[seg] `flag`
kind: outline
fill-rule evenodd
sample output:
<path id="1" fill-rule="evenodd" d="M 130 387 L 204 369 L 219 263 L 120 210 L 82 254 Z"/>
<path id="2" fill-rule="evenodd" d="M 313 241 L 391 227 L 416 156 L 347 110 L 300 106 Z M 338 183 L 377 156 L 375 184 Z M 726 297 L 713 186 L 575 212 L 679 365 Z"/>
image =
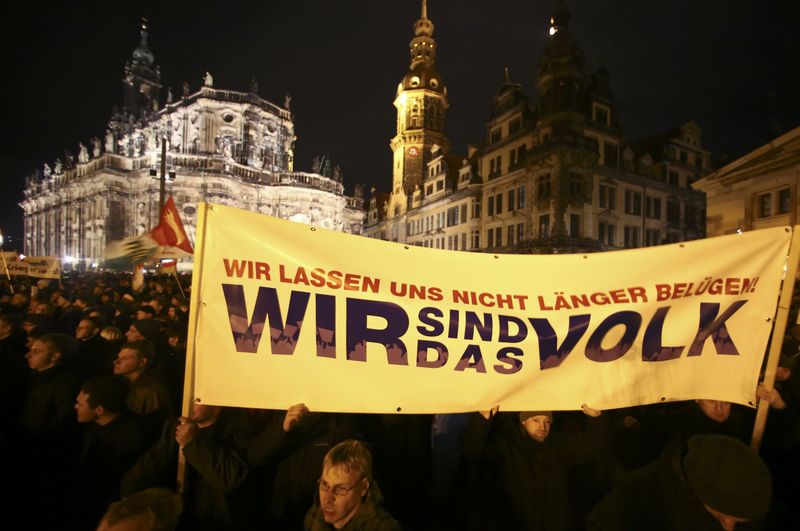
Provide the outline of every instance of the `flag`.
<path id="1" fill-rule="evenodd" d="M 105 254 L 105 266 L 109 268 L 122 269 L 129 269 L 140 264 L 154 263 L 163 258 L 175 259 L 189 256 L 194 253 L 172 197 L 170 196 L 162 209 L 159 224 L 148 233 L 141 235 L 113 241 L 107 244 Z"/>
<path id="2" fill-rule="evenodd" d="M 172 197 L 170 196 L 162 208 L 159 225 L 154 228 L 151 232 L 152 237 L 160 246 L 169 247 L 175 247 L 183 251 L 188 254 L 193 254 L 193 250 L 180 218 L 179 214 Z"/>

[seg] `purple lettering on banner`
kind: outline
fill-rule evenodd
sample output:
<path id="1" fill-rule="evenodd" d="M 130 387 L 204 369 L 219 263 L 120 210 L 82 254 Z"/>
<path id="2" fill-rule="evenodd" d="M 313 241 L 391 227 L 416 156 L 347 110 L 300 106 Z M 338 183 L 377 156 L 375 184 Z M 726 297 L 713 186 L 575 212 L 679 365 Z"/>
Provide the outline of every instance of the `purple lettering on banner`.
<path id="1" fill-rule="evenodd" d="M 679 358 L 685 346 L 663 346 L 662 340 L 663 334 L 663 324 L 670 307 L 658 308 L 648 324 L 644 336 L 642 347 L 642 361 L 664 361 Z"/>
<path id="2" fill-rule="evenodd" d="M 419 340 L 417 348 L 417 367 L 430 368 L 438 368 L 444 366 L 448 360 L 449 355 L 448 350 L 445 345 L 439 342 L 426 340 Z M 435 360 L 428 360 L 428 350 L 433 350 L 438 354 Z"/>
<path id="3" fill-rule="evenodd" d="M 513 374 L 519 372 L 523 364 L 521 360 L 513 356 L 523 356 L 524 352 L 520 348 L 514 347 L 504 347 L 497 352 L 497 360 L 502 363 L 494 365 L 494 370 L 500 374 Z"/>
<path id="4" fill-rule="evenodd" d="M 702 353 L 704 342 L 711 336 L 718 354 L 729 355 L 739 355 L 739 352 L 732 340 L 725 324 L 726 321 L 748 301 L 742 300 L 733 302 L 718 318 L 720 303 L 701 303 L 699 329 L 689 349 L 688 356 L 696 356 Z"/>
<path id="5" fill-rule="evenodd" d="M 441 336 L 444 331 L 444 325 L 433 317 L 442 318 L 444 313 L 439 309 L 434 307 L 424 307 L 419 311 L 418 316 L 419 321 L 431 328 L 426 328 L 422 326 L 417 326 L 417 331 L 422 335 L 428 337 L 434 337 Z"/>
<path id="6" fill-rule="evenodd" d="M 542 370 L 560 366 L 564 359 L 568 356 L 585 333 L 590 321 L 590 314 L 574 315 L 569 317 L 569 330 L 566 337 L 559 348 L 557 344 L 557 334 L 547 319 L 529 318 L 530 322 L 539 337 L 539 348 L 540 366 Z"/>
<path id="7" fill-rule="evenodd" d="M 613 361 L 620 358 L 627 353 L 632 346 L 641 326 L 642 318 L 639 313 L 631 311 L 621 311 L 608 316 L 597 328 L 590 337 L 587 343 L 585 354 L 588 359 L 599 362 L 606 362 Z M 613 328 L 618 325 L 622 325 L 626 328 L 622 337 L 617 344 L 607 350 L 602 347 L 602 342 L 607 333 Z"/>
<path id="8" fill-rule="evenodd" d="M 330 295 L 316 294 L 315 298 L 316 306 L 316 333 L 317 357 L 336 358 L 335 313 L 335 297 Z"/>
<path id="9" fill-rule="evenodd" d="M 252 318 L 248 321 L 243 285 L 233 284 L 222 284 L 232 333 L 237 352 L 256 353 L 268 318 L 272 354 L 289 355 L 293 354 L 302 326 L 310 294 L 306 292 L 292 291 L 285 326 L 284 325 L 276 289 L 269 287 L 259 287 Z"/>
<path id="10" fill-rule="evenodd" d="M 466 369 L 473 369 L 480 373 L 487 373 L 479 345 L 470 344 L 465 350 L 462 356 L 454 369 L 456 371 L 463 371 Z"/>
<path id="11" fill-rule="evenodd" d="M 515 343 L 522 342 L 527 336 L 527 327 L 525 323 L 522 319 L 513 316 L 503 315 L 498 315 L 499 335 L 498 342 Z M 514 323 L 517 327 L 517 333 L 513 335 L 509 333 L 509 323 Z"/>
<path id="12" fill-rule="evenodd" d="M 375 343 L 383 345 L 386 349 L 388 363 L 394 365 L 408 365 L 407 348 L 400 338 L 409 328 L 409 318 L 403 308 L 393 302 L 377 301 L 347 298 L 347 317 L 346 334 L 347 360 L 366 362 L 366 349 L 367 343 Z M 367 326 L 368 316 L 382 317 L 388 323 L 384 329 L 372 329 Z"/>

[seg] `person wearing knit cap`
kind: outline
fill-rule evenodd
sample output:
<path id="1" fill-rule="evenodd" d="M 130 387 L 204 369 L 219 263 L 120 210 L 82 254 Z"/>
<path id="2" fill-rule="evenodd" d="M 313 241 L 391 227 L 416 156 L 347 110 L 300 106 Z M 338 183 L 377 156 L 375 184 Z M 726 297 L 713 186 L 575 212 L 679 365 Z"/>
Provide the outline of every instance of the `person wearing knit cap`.
<path id="1" fill-rule="evenodd" d="M 133 323 L 125 334 L 129 342 L 145 339 L 157 346 L 161 341 L 161 327 L 158 321 L 151 319 L 140 319 Z"/>
<path id="2" fill-rule="evenodd" d="M 676 437 L 666 448 L 658 460 L 631 473 L 626 482 L 606 496 L 595 508 L 587 519 L 587 529 L 594 531 L 631 531 L 644 529 L 657 531 L 704 530 L 734 530 L 738 524 L 764 518 L 769 510 L 771 497 L 771 478 L 769 470 L 756 452 L 737 439 L 729 436 L 710 434 L 702 434 L 689 437 Z"/>

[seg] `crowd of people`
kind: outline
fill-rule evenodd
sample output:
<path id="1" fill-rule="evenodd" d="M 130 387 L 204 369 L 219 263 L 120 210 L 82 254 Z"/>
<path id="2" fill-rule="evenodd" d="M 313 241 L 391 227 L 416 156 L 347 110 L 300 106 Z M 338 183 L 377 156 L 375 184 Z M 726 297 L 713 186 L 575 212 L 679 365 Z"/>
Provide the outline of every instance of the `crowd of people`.
<path id="1" fill-rule="evenodd" d="M 604 531 L 756 529 L 800 529 L 797 501 L 800 455 L 800 368 L 793 370 L 800 345 L 800 326 L 789 327 L 774 390 L 760 384 L 757 395 L 771 407 L 760 452 L 749 448 L 755 410 L 731 403 L 704 399 L 602 412 L 588 404 L 576 412 L 490 410 L 461 414 L 422 415 L 318 413 L 299 403 L 284 411 L 235 408 L 193 402 L 189 414 L 181 417 L 190 291 L 188 277 L 152 276 L 139 291 L 133 291 L 129 274 L 73 274 L 58 281 L 0 280 L 0 403 L 9 414 L 0 435 L 0 449 L 7 486 L 3 499 L 10 519 L 22 529 L 351 530 L 449 530 Z"/>

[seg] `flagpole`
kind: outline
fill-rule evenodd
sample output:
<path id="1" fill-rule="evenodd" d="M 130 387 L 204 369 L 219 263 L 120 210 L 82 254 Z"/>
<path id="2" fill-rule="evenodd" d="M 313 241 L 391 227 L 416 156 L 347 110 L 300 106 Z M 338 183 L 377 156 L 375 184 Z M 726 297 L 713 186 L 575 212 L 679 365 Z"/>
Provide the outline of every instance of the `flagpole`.
<path id="1" fill-rule="evenodd" d="M 194 258 L 194 264 L 191 288 L 192 297 L 190 302 L 186 357 L 184 380 L 184 390 L 182 404 L 182 417 L 190 417 L 193 396 L 195 357 L 195 338 L 197 331 L 198 319 L 201 303 L 202 270 L 205 241 L 205 235 L 208 209 L 214 209 L 204 202 L 199 202 L 198 207 L 197 227 Z M 179 493 L 183 494 L 185 489 L 186 465 L 185 458 L 182 452 L 178 452 L 177 484 Z"/>
<path id="2" fill-rule="evenodd" d="M 800 225 L 795 225 L 787 260 L 787 266 L 780 295 L 774 326 L 769 346 L 768 355 L 764 376 L 763 383 L 769 391 L 773 390 L 776 373 L 783 344 L 784 336 L 787 322 L 800 259 Z M 764 431 L 770 404 L 768 400 L 760 400 L 757 409 L 757 414 L 751 438 L 751 447 L 757 451 L 760 446 Z"/>
<path id="3" fill-rule="evenodd" d="M 176 268 L 173 272 L 176 282 L 178 286 L 183 299 L 186 300 L 186 296 L 182 287 L 181 283 L 177 274 L 177 260 L 176 262 Z"/>

